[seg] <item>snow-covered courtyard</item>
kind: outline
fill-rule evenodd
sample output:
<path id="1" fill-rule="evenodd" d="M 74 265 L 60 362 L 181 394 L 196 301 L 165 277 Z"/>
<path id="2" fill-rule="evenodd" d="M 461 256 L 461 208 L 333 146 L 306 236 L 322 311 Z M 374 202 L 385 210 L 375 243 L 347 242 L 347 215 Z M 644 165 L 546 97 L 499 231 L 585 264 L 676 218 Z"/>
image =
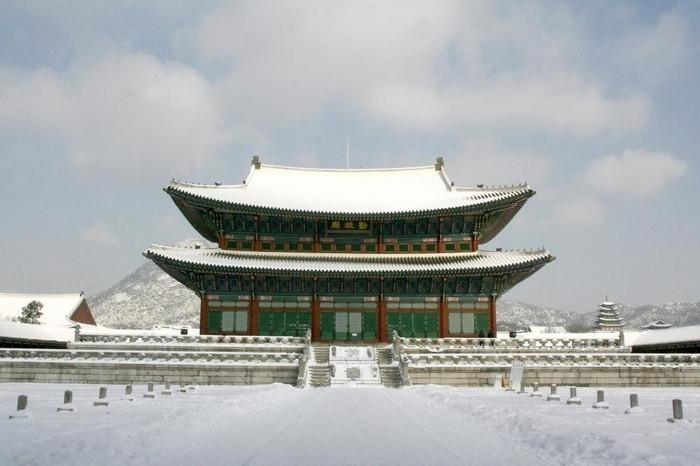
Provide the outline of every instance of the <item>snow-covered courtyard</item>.
<path id="1" fill-rule="evenodd" d="M 146 386 L 134 386 L 135 401 L 123 400 L 124 386 L 108 386 L 109 407 L 93 407 L 98 385 L 0 384 L 0 405 L 3 416 L 0 422 L 0 464 L 427 464 L 617 464 L 700 464 L 700 389 L 606 389 L 610 410 L 594 410 L 595 389 L 579 388 L 583 406 L 566 406 L 567 390 L 560 386 L 561 401 L 550 401 L 491 388 L 475 389 L 428 386 L 399 389 L 367 388 L 298 389 L 284 385 L 250 386 L 200 386 L 190 392 L 162 396 L 158 387 L 156 400 L 142 398 Z M 673 397 L 683 399 L 686 422 L 672 424 L 668 422 Z M 18 394 L 29 395 L 29 418 L 11 420 Z M 73 388 L 75 413 L 57 413 L 55 408 L 63 402 L 63 390 Z M 643 413 L 624 414 L 630 392 L 638 393 Z"/>

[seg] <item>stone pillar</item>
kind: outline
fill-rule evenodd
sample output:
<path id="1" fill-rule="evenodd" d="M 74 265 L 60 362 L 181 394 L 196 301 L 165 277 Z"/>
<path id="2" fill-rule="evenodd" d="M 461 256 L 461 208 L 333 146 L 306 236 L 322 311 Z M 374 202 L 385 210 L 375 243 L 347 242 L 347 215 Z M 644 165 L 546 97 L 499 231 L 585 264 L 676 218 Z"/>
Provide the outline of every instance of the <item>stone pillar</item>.
<path id="1" fill-rule="evenodd" d="M 147 390 L 147 392 L 142 396 L 145 398 L 155 398 L 156 396 L 155 392 L 154 391 L 154 384 L 152 383 L 148 383 Z"/>
<path id="2" fill-rule="evenodd" d="M 93 403 L 93 406 L 108 406 L 110 402 L 106 401 L 107 389 L 106 387 L 100 387 L 98 395 L 98 399 Z"/>
<path id="3" fill-rule="evenodd" d="M 572 386 L 571 388 L 570 386 L 570 397 L 567 401 L 567 405 L 581 405 L 581 401 L 577 396 L 577 388 Z"/>
<path id="4" fill-rule="evenodd" d="M 597 393 L 597 399 L 596 403 L 594 403 L 592 407 L 598 409 L 609 409 L 609 405 L 606 401 L 605 403 L 604 395 L 604 391 L 602 390 L 598 390 Z"/>
<path id="5" fill-rule="evenodd" d="M 57 407 L 57 412 L 74 412 L 73 403 L 73 391 L 69 390 L 64 391 L 64 396 L 63 405 Z"/>
<path id="6" fill-rule="evenodd" d="M 15 414 L 9 416 L 9 419 L 28 418 L 28 412 L 27 408 L 28 404 L 28 395 L 19 395 L 17 401 L 17 410 Z"/>
<path id="7" fill-rule="evenodd" d="M 668 422 L 677 422 L 683 420 L 683 415 L 682 400 L 678 399 L 674 399 L 672 402 L 673 418 L 667 418 Z"/>

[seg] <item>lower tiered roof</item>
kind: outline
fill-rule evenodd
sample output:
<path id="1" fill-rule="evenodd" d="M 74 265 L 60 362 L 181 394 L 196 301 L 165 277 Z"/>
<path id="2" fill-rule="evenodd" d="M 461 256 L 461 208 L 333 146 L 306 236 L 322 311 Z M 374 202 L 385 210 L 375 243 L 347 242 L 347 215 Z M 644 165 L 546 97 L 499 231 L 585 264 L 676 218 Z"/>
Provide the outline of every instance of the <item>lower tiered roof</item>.
<path id="1" fill-rule="evenodd" d="M 336 255 L 325 253 L 286 253 L 236 251 L 222 250 L 218 248 L 183 248 L 154 245 L 143 254 L 157 263 L 196 269 L 225 272 L 300 273 L 326 273 L 407 274 L 446 275 L 463 274 L 484 274 L 523 270 L 529 268 L 538 268 L 555 259 L 547 250 L 517 251 L 488 251 L 449 253 L 409 254 L 340 254 Z"/>

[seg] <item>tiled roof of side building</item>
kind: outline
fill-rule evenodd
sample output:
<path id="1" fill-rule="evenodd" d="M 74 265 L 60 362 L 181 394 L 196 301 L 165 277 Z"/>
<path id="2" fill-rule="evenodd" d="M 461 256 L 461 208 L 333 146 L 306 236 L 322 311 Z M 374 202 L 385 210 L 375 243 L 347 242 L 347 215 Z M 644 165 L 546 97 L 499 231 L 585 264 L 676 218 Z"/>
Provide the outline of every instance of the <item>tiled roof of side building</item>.
<path id="1" fill-rule="evenodd" d="M 246 206 L 267 209 L 338 214 L 383 214 L 430 211 L 522 201 L 533 195 L 534 191 L 526 184 L 496 187 L 455 187 L 446 174 L 442 163 L 428 166 L 384 169 L 324 169 L 289 167 L 259 163 L 254 163 L 246 180 L 241 185 L 198 184 L 173 181 L 164 189 L 173 196 L 206 200 L 234 206 Z"/>
<path id="2" fill-rule="evenodd" d="M 346 273 L 415 273 L 466 272 L 487 272 L 542 265 L 555 259 L 547 250 L 521 251 L 487 251 L 456 253 L 402 254 L 367 254 L 289 253 L 230 251 L 213 248 L 194 249 L 154 245 L 143 253 L 146 257 L 159 261 L 167 261 L 187 265 L 195 265 L 232 270 Z"/>
<path id="3" fill-rule="evenodd" d="M 35 300 L 41 302 L 43 306 L 41 310 L 42 315 L 39 319 L 40 323 L 57 326 L 70 325 L 76 324 L 69 319 L 82 303 L 85 299 L 82 293 L 0 293 L 0 320 L 9 320 L 19 317 L 24 306 Z"/>

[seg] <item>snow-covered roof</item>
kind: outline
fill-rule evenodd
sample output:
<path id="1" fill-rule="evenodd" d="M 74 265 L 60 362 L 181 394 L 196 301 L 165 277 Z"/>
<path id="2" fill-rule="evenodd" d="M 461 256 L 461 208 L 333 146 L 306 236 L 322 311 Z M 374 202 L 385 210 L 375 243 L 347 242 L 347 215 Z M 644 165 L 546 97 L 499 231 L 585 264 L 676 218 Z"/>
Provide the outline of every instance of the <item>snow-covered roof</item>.
<path id="1" fill-rule="evenodd" d="M 547 334 L 560 334 L 567 333 L 566 329 L 561 326 L 533 326 L 527 326 L 528 332 L 526 333 Z"/>
<path id="2" fill-rule="evenodd" d="M 64 326 L 41 325 L 29 324 L 24 323 L 0 320 L 0 337 L 4 337 L 29 340 L 58 341 L 74 341 L 74 329 Z"/>
<path id="3" fill-rule="evenodd" d="M 10 320 L 21 315 L 22 308 L 34 300 L 41 302 L 44 308 L 41 309 L 42 315 L 39 319 L 40 323 L 53 326 L 67 326 L 76 324 L 69 319 L 85 299 L 83 293 L 47 294 L 31 294 L 9 293 L 0 293 L 0 320 Z"/>
<path id="4" fill-rule="evenodd" d="M 687 326 L 663 329 L 644 330 L 634 342 L 634 346 L 676 343 L 700 341 L 700 325 L 693 325 L 691 326 Z"/>
<path id="5" fill-rule="evenodd" d="M 672 327 L 672 325 L 663 321 L 664 320 L 657 320 L 641 327 L 643 329 L 664 329 Z"/>
<path id="6" fill-rule="evenodd" d="M 232 269 L 323 272 L 376 272 L 380 273 L 403 272 L 474 271 L 498 270 L 518 266 L 542 264 L 550 261 L 555 258 L 546 250 L 520 251 L 502 251 L 494 252 L 486 251 L 455 253 L 395 254 L 358 254 L 344 253 L 340 254 L 314 253 L 229 251 L 216 248 L 181 248 L 158 245 L 154 245 L 143 253 L 148 258 L 169 260 L 182 263 L 202 265 Z"/>
<path id="7" fill-rule="evenodd" d="M 519 200 L 529 197 L 534 193 L 527 184 L 498 187 L 455 187 L 446 174 L 442 164 L 416 167 L 383 169 L 325 169 L 290 167 L 258 163 L 254 163 L 246 180 L 241 185 L 203 184 L 187 183 L 173 180 L 165 189 L 170 193 L 182 193 L 193 197 L 236 205 L 307 212 L 361 214 L 399 213 L 437 210 Z"/>

